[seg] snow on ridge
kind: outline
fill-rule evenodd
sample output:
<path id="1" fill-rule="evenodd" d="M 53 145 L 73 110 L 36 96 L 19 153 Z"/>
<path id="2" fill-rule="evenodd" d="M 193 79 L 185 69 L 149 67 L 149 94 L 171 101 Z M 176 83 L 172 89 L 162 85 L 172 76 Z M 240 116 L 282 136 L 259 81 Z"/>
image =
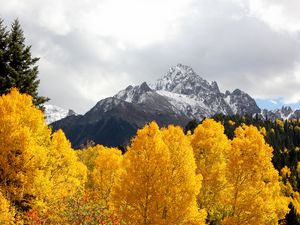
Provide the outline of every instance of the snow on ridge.
<path id="1" fill-rule="evenodd" d="M 195 98 L 193 98 L 187 95 L 175 93 L 163 90 L 160 90 L 156 91 L 158 94 L 174 100 L 179 103 L 183 103 L 188 104 L 192 106 L 194 106 L 199 105 L 200 101 Z M 203 105 L 204 107 L 204 104 Z"/>
<path id="2" fill-rule="evenodd" d="M 200 99 L 195 96 L 193 96 L 182 94 L 175 93 L 163 90 L 157 90 L 156 93 L 167 98 L 176 111 L 179 111 L 184 114 L 191 117 L 195 117 L 199 116 L 199 109 L 201 112 L 200 114 L 206 111 L 207 115 L 210 114 L 211 109 L 206 106 Z"/>
<path id="3" fill-rule="evenodd" d="M 155 91 L 150 88 L 146 82 L 144 82 L 140 85 L 134 86 L 134 87 L 130 85 L 125 89 L 118 92 L 114 97 L 130 103 L 141 103 L 145 101 L 148 94 Z"/>
<path id="4" fill-rule="evenodd" d="M 130 104 L 133 100 L 134 93 L 133 90 L 132 92 L 133 88 L 131 89 L 125 88 L 127 89 L 122 90 L 115 95 L 114 97 L 119 98 L 117 99 L 122 99 L 123 101 L 130 102 Z"/>
<path id="5" fill-rule="evenodd" d="M 44 112 L 45 118 L 47 124 L 50 124 L 54 122 L 64 118 L 70 115 L 75 114 L 74 111 L 70 110 L 68 110 L 61 108 L 61 107 L 49 104 L 45 104 L 44 106 L 45 110 Z"/>
<path id="6" fill-rule="evenodd" d="M 57 106 L 51 105 L 44 105 L 45 109 L 46 122 L 47 124 L 51 124 L 53 122 L 61 119 L 67 116 L 68 112 L 68 110 L 66 110 Z"/>
<path id="7" fill-rule="evenodd" d="M 231 103 L 231 96 L 229 95 L 224 98 L 225 101 L 229 106 L 234 114 L 236 114 L 238 112 L 238 108 L 236 102 Z"/>
<path id="8" fill-rule="evenodd" d="M 284 120 L 288 120 L 292 118 L 294 116 L 295 110 L 293 110 L 288 106 L 282 106 L 282 108 L 280 109 L 274 109 L 270 111 L 275 114 L 280 116 L 280 118 Z"/>

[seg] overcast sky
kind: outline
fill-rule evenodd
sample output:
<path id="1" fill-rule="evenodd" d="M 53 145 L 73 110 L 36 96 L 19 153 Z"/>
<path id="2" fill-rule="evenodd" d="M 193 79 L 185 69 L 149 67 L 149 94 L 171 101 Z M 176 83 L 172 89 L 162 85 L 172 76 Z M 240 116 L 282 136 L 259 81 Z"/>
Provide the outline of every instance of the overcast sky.
<path id="1" fill-rule="evenodd" d="M 19 18 L 26 37 L 27 44 L 32 45 L 33 56 L 40 57 L 39 66 L 40 94 L 51 98 L 50 103 L 66 108 L 71 108 L 80 113 L 84 113 L 101 99 L 113 95 L 130 84 L 136 85 L 146 81 L 150 83 L 163 76 L 171 66 L 181 63 L 191 66 L 198 74 L 209 81 L 217 81 L 222 91 L 238 88 L 245 91 L 258 100 L 259 106 L 273 108 L 287 103 L 300 108 L 300 0 L 127 0 L 0 0 L 0 16 L 9 27 L 14 18 Z"/>

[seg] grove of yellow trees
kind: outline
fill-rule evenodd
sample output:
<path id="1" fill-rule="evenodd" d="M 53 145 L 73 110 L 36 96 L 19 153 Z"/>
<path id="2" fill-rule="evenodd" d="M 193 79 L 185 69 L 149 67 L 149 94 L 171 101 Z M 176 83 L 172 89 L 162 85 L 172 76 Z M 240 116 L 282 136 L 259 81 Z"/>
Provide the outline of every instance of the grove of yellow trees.
<path id="1" fill-rule="evenodd" d="M 199 211 L 196 202 L 196 196 L 199 192 L 200 188 L 201 177 L 195 174 L 196 168 L 192 150 L 186 137 L 180 128 L 171 126 L 166 129 L 160 130 L 157 124 L 153 122 L 138 131 L 137 136 L 133 139 L 132 143 L 124 157 L 123 168 L 113 189 L 111 200 L 112 208 L 117 211 L 118 215 L 128 224 L 204 224 L 205 212 Z"/>
<path id="2" fill-rule="evenodd" d="M 61 130 L 51 135 L 51 130 L 45 123 L 43 113 L 32 104 L 32 98 L 25 94 L 20 94 L 15 88 L 10 93 L 0 98 L 0 190 L 1 194 L 9 204 L 10 211 L 16 224 L 30 224 L 31 216 L 35 214 L 34 218 L 39 217 L 39 221 L 46 222 L 53 219 L 57 222 L 57 216 L 63 209 L 65 200 L 74 196 L 79 188 L 84 185 L 86 177 L 86 168 L 78 159 L 69 142 L 65 137 Z"/>
<path id="3" fill-rule="evenodd" d="M 264 224 L 278 224 L 279 219 L 283 219 L 288 210 L 289 199 L 283 196 L 281 192 L 278 171 L 276 171 L 271 161 L 272 157 L 272 148 L 266 144 L 262 134 L 261 134 L 255 126 L 243 126 L 236 129 L 235 134 L 235 138 L 232 140 L 231 147 L 227 154 L 228 160 L 226 171 L 226 176 L 228 183 L 228 190 L 229 194 L 227 199 L 227 203 L 230 207 L 229 213 L 223 221 L 223 224 L 245 224 L 249 225 Z"/>
<path id="4" fill-rule="evenodd" d="M 283 221 L 289 210 L 288 206 L 291 202 L 295 205 L 300 205 L 300 197 L 291 199 L 291 193 L 282 182 L 289 173 L 288 168 L 283 169 L 281 178 L 272 163 L 272 148 L 265 142 L 263 132 L 252 126 L 242 126 L 236 129 L 234 138 L 230 141 L 224 133 L 223 125 L 207 118 L 195 130 L 193 134 L 184 134 L 182 128 L 171 125 L 161 129 L 154 121 L 139 130 L 124 154 L 118 149 L 98 145 L 75 151 L 61 130 L 53 133 L 45 122 L 43 113 L 32 104 L 32 98 L 25 94 L 21 94 L 14 88 L 10 93 L 0 97 L 0 224 L 56 224 L 165 225 L 200 225 L 204 224 L 229 225 L 275 225 Z M 298 192 L 292 192 L 293 196 L 300 196 Z"/>

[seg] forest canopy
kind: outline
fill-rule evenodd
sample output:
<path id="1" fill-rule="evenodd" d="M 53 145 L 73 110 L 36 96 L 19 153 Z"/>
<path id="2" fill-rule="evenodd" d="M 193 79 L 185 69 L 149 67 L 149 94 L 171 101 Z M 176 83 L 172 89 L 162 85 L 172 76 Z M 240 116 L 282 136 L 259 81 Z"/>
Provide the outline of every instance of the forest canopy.
<path id="1" fill-rule="evenodd" d="M 191 132 L 184 133 L 182 128 L 171 125 L 165 128 L 159 128 L 155 122 L 151 122 L 137 132 L 124 155 L 119 149 L 98 145 L 75 151 L 61 130 L 53 133 L 45 122 L 43 113 L 33 104 L 32 97 L 26 94 L 22 94 L 16 89 L 12 89 L 9 93 L 0 97 L 0 200 L 1 204 L 0 223 L 5 224 L 13 223 L 18 224 L 146 224 L 224 224 L 229 225 L 285 224 L 287 220 L 286 215 L 290 212 L 289 204 L 298 213 L 300 196 L 288 179 L 292 174 L 288 165 L 282 169 L 281 176 L 272 163 L 273 149 L 265 140 L 266 129 L 243 124 L 236 127 L 232 137 L 228 138 L 225 127 L 214 119 L 206 119 Z"/>

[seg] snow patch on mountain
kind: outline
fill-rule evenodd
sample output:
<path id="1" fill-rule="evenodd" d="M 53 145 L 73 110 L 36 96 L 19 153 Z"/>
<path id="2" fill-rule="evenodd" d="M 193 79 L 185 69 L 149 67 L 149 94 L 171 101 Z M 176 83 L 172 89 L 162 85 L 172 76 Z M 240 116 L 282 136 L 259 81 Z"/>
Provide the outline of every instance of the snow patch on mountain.
<path id="1" fill-rule="evenodd" d="M 152 93 L 156 92 L 150 88 L 146 82 L 141 83 L 143 84 L 134 87 L 130 85 L 125 89 L 116 94 L 114 97 L 122 100 L 127 102 L 134 103 L 142 103 L 150 97 Z"/>
<path id="2" fill-rule="evenodd" d="M 294 112 L 291 108 L 292 107 L 287 106 L 283 106 L 281 107 L 283 108 L 279 109 L 272 110 L 272 112 L 280 116 L 280 118 L 284 120 L 291 119 L 293 118 Z"/>
<path id="3" fill-rule="evenodd" d="M 182 94 L 173 93 L 168 91 L 159 90 L 157 93 L 162 96 L 166 97 L 171 104 L 179 111 L 186 115 L 190 118 L 201 118 L 201 117 L 209 115 L 211 109 L 208 107 L 201 101 L 195 96 L 190 96 Z"/>
<path id="4" fill-rule="evenodd" d="M 71 109 L 67 110 L 62 108 L 58 106 L 47 104 L 44 105 L 45 111 L 44 110 L 45 119 L 47 124 L 50 124 L 54 122 L 62 119 L 68 116 L 72 115 L 76 115 L 76 113 L 72 110 Z"/>
<path id="5" fill-rule="evenodd" d="M 231 96 L 229 95 L 224 98 L 225 102 L 229 105 L 232 110 L 232 111 L 235 115 L 237 112 L 237 107 L 238 109 L 237 104 L 236 102 L 231 102 Z"/>

